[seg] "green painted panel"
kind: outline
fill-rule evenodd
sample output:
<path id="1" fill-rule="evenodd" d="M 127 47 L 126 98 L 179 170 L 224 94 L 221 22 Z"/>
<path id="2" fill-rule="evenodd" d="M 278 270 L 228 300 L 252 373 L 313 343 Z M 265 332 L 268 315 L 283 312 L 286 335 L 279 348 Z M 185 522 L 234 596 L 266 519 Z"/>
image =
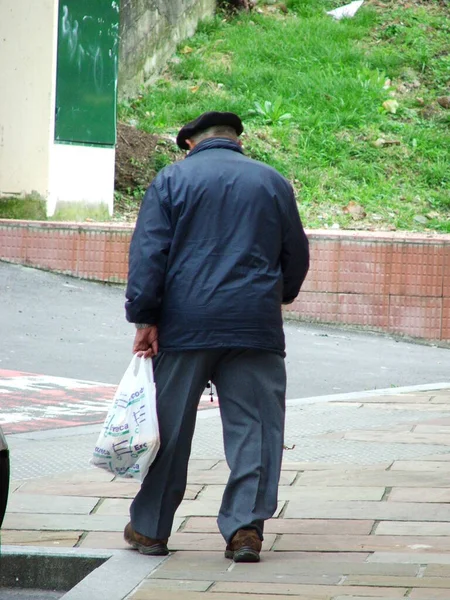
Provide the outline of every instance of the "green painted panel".
<path id="1" fill-rule="evenodd" d="M 60 0 L 59 11 L 56 95 L 55 137 L 56 141 L 105 145 L 114 145 L 116 141 L 116 111 L 118 64 L 119 28 L 119 2 L 110 0 Z"/>

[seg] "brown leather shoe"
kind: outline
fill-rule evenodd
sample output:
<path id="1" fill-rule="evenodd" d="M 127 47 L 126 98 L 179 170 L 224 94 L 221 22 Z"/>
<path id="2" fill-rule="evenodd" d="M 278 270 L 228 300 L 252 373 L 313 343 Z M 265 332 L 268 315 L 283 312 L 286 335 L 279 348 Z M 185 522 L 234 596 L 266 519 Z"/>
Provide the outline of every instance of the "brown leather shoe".
<path id="1" fill-rule="evenodd" d="M 236 532 L 231 541 L 227 546 L 225 552 L 225 557 L 234 560 L 234 562 L 259 562 L 260 558 L 260 553 L 262 545 L 261 539 L 255 529 L 241 529 Z"/>
<path id="2" fill-rule="evenodd" d="M 124 530 L 124 538 L 127 543 L 142 554 L 154 556 L 165 556 L 169 554 L 167 546 L 168 539 L 160 540 L 153 539 L 136 532 L 132 527 L 131 523 L 128 523 Z"/>

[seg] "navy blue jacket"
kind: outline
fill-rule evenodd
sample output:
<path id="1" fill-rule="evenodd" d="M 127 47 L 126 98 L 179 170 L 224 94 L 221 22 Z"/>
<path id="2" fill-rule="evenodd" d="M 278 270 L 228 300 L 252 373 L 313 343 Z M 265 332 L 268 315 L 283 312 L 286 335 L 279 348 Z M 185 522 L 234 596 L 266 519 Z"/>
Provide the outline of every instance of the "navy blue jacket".
<path id="1" fill-rule="evenodd" d="M 200 142 L 184 160 L 164 168 L 156 177 L 145 194 L 137 221 L 130 248 L 126 311 L 128 322 L 158 324 L 160 351 L 220 348 L 257 348 L 284 354 L 285 345 L 281 309 L 282 303 L 290 303 L 296 298 L 309 267 L 308 241 L 303 230 L 291 184 L 273 168 L 244 156 L 239 145 L 230 139 L 212 138 Z"/>

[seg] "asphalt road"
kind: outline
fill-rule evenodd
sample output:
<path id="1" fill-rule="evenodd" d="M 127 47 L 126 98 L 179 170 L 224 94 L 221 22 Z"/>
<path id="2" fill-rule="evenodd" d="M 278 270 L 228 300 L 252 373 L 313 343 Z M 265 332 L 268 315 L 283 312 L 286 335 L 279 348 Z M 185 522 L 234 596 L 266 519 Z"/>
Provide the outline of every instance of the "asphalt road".
<path id="1" fill-rule="evenodd" d="M 83 379 L 108 383 L 118 383 L 131 357 L 131 348 L 134 332 L 133 327 L 124 320 L 124 287 L 96 283 L 0 262 L 0 369 Z M 287 345 L 288 398 L 296 398 L 355 391 L 442 382 L 450 379 L 450 349 L 396 340 L 389 336 L 348 330 L 344 328 L 315 326 L 289 321 L 285 326 Z"/>

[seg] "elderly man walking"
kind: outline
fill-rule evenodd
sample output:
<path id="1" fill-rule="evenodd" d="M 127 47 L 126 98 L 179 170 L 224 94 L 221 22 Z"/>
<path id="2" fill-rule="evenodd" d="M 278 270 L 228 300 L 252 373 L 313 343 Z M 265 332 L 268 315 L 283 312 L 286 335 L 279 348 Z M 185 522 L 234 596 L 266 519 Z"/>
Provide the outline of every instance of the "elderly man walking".
<path id="1" fill-rule="evenodd" d="M 231 471 L 218 516 L 218 526 L 226 542 L 225 556 L 237 562 L 259 562 L 264 523 L 275 513 L 283 449 L 286 376 L 284 360 L 285 348 L 281 307 L 296 298 L 309 267 L 308 243 L 300 220 L 292 186 L 275 169 L 244 156 L 239 138 L 244 128 L 240 118 L 232 113 L 208 112 L 183 127 L 176 138 L 179 147 L 190 151 L 185 159 L 163 169 L 152 182 L 144 197 L 131 243 L 126 308 L 127 320 L 137 325 L 133 351 L 153 360 L 161 443 L 160 450 L 131 506 L 131 520 L 124 532 L 125 540 L 142 554 L 165 555 L 175 512 L 185 493 L 188 463 L 199 400 L 208 382 L 212 380 L 218 391 L 226 459 Z"/>

